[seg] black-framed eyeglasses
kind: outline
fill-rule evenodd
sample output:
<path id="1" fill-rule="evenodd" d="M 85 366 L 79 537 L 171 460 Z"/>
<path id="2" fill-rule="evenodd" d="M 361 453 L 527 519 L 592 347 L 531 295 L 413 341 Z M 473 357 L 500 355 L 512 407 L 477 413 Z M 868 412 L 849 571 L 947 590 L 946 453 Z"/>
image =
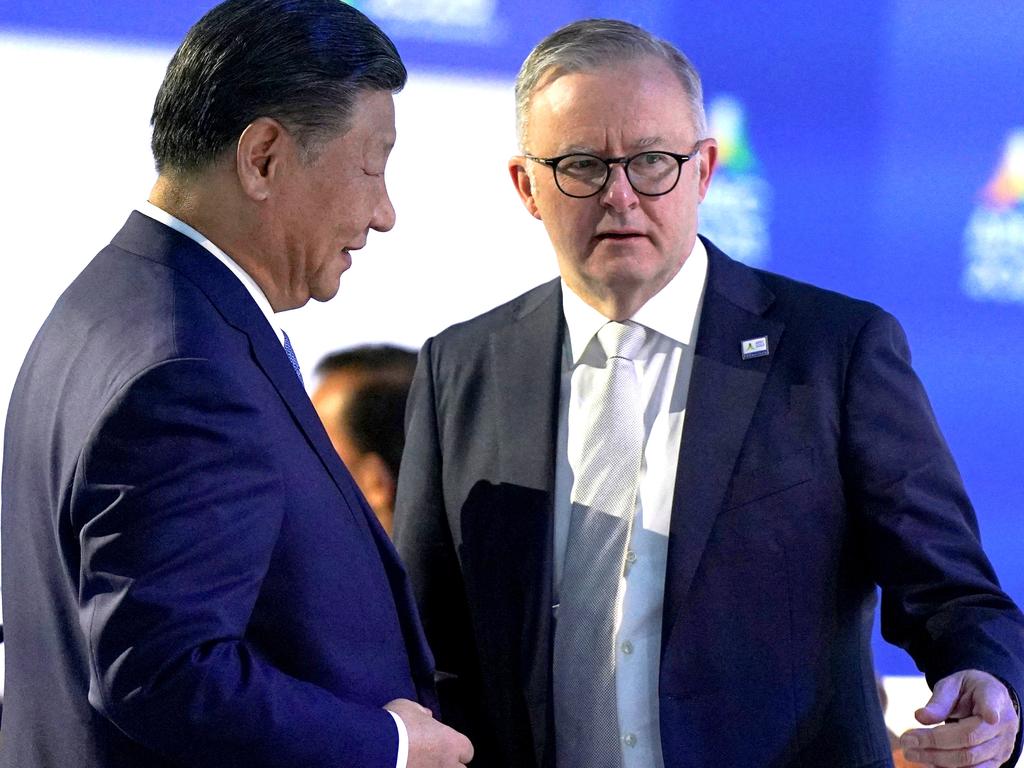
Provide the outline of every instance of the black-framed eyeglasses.
<path id="1" fill-rule="evenodd" d="M 628 182 L 638 194 L 653 197 L 667 194 L 675 188 L 681 175 L 682 165 L 699 153 L 703 141 L 698 141 L 693 150 L 686 155 L 664 151 L 644 151 L 628 157 L 603 158 L 587 153 L 574 153 L 548 158 L 525 155 L 527 159 L 547 166 L 552 169 L 556 185 L 563 194 L 575 198 L 588 198 L 601 192 L 609 179 L 612 165 L 619 164 L 623 165 Z"/>

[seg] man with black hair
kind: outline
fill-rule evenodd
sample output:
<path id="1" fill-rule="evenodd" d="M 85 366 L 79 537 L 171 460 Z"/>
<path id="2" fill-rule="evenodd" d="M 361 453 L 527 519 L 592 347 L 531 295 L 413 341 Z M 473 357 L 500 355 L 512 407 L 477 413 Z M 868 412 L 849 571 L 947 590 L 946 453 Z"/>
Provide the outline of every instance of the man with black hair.
<path id="1" fill-rule="evenodd" d="M 227 0 L 198 21 L 174 56 L 155 102 L 152 145 L 159 177 L 150 196 L 60 298 L 28 353 L 12 396 L 5 436 L 2 519 L 4 608 L 8 666 L 0 766 L 21 768 L 302 767 L 415 768 L 466 764 L 473 754 L 468 739 L 433 719 L 433 666 L 398 555 L 335 453 L 304 389 L 295 355 L 275 313 L 331 298 L 369 230 L 389 231 L 396 217 L 384 184 L 385 165 L 395 138 L 393 94 L 405 84 L 406 71 L 391 41 L 367 17 L 338 0 Z"/>
<path id="2" fill-rule="evenodd" d="M 311 399 L 339 456 L 351 473 L 385 530 L 391 534 L 395 495 L 404 439 L 404 418 L 406 402 L 417 359 L 416 352 L 391 345 L 365 345 L 333 353 L 323 358 L 315 369 L 319 379 Z"/>

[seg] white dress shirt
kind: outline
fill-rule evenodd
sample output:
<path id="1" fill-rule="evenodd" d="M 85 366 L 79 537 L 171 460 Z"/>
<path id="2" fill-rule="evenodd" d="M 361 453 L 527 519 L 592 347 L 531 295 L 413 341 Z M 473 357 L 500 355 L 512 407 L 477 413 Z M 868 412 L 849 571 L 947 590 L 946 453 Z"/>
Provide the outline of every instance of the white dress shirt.
<path id="1" fill-rule="evenodd" d="M 663 605 L 671 508 L 700 311 L 708 265 L 706 249 L 698 238 L 678 274 L 629 319 L 646 327 L 648 336 L 634 362 L 640 385 L 645 434 L 635 514 L 630 536 L 626 569 L 620 587 L 624 595 L 621 615 L 616 617 L 616 683 L 620 740 L 625 768 L 659 768 L 663 765 L 659 721 L 658 687 Z M 585 397 L 592 390 L 596 367 L 604 365 L 604 356 L 594 339 L 599 329 L 609 320 L 571 291 L 563 280 L 562 291 L 566 331 L 561 376 L 555 495 L 554 570 L 554 597 L 557 604 L 569 527 L 574 467 L 578 465 L 585 425 L 596 417 L 596 404 Z M 605 448 L 614 455 L 617 446 Z"/>
<path id="2" fill-rule="evenodd" d="M 169 227 L 193 240 L 208 251 L 232 271 L 253 298 L 283 346 L 284 340 L 283 330 L 277 321 L 271 305 L 265 294 L 253 278 L 213 242 L 192 227 L 146 200 L 137 210 L 141 213 Z M 398 751 L 396 768 L 406 768 L 408 759 L 408 734 L 405 724 L 398 715 L 387 710 L 394 720 L 398 731 Z"/>

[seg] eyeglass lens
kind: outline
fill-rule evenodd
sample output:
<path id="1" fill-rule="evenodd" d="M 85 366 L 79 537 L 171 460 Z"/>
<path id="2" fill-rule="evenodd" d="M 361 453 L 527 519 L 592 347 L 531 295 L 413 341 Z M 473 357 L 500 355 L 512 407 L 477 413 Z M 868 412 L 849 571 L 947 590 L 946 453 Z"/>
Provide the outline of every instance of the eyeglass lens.
<path id="1" fill-rule="evenodd" d="M 636 191 L 642 194 L 653 195 L 663 194 L 671 190 L 677 181 L 682 165 L 671 155 L 660 152 L 649 152 L 637 155 L 627 160 L 625 166 L 627 177 Z M 575 196 L 590 196 L 599 191 L 606 182 L 611 168 L 603 159 L 594 156 L 581 154 L 565 157 L 555 167 L 555 174 L 558 185 L 565 194 Z"/>

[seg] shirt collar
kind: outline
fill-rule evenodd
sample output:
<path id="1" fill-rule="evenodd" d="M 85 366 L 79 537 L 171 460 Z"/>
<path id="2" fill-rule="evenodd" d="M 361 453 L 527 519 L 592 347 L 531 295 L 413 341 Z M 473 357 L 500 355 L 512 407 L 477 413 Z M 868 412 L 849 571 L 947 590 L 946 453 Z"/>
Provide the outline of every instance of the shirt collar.
<path id="1" fill-rule="evenodd" d="M 678 272 L 663 289 L 649 299 L 630 319 L 682 344 L 691 345 L 695 342 L 697 320 L 707 276 L 708 260 L 706 248 L 698 236 L 691 251 Z M 569 353 L 573 365 L 577 365 L 597 331 L 610 320 L 584 301 L 561 279 L 563 312 L 568 332 Z"/>
<path id="2" fill-rule="evenodd" d="M 265 294 L 253 278 L 221 249 L 204 235 L 189 225 L 160 208 L 145 200 L 137 209 L 141 213 L 159 222 L 190 238 L 209 252 L 228 268 L 239 280 L 253 298 L 283 345 L 283 331 L 277 322 L 275 313 Z"/>

